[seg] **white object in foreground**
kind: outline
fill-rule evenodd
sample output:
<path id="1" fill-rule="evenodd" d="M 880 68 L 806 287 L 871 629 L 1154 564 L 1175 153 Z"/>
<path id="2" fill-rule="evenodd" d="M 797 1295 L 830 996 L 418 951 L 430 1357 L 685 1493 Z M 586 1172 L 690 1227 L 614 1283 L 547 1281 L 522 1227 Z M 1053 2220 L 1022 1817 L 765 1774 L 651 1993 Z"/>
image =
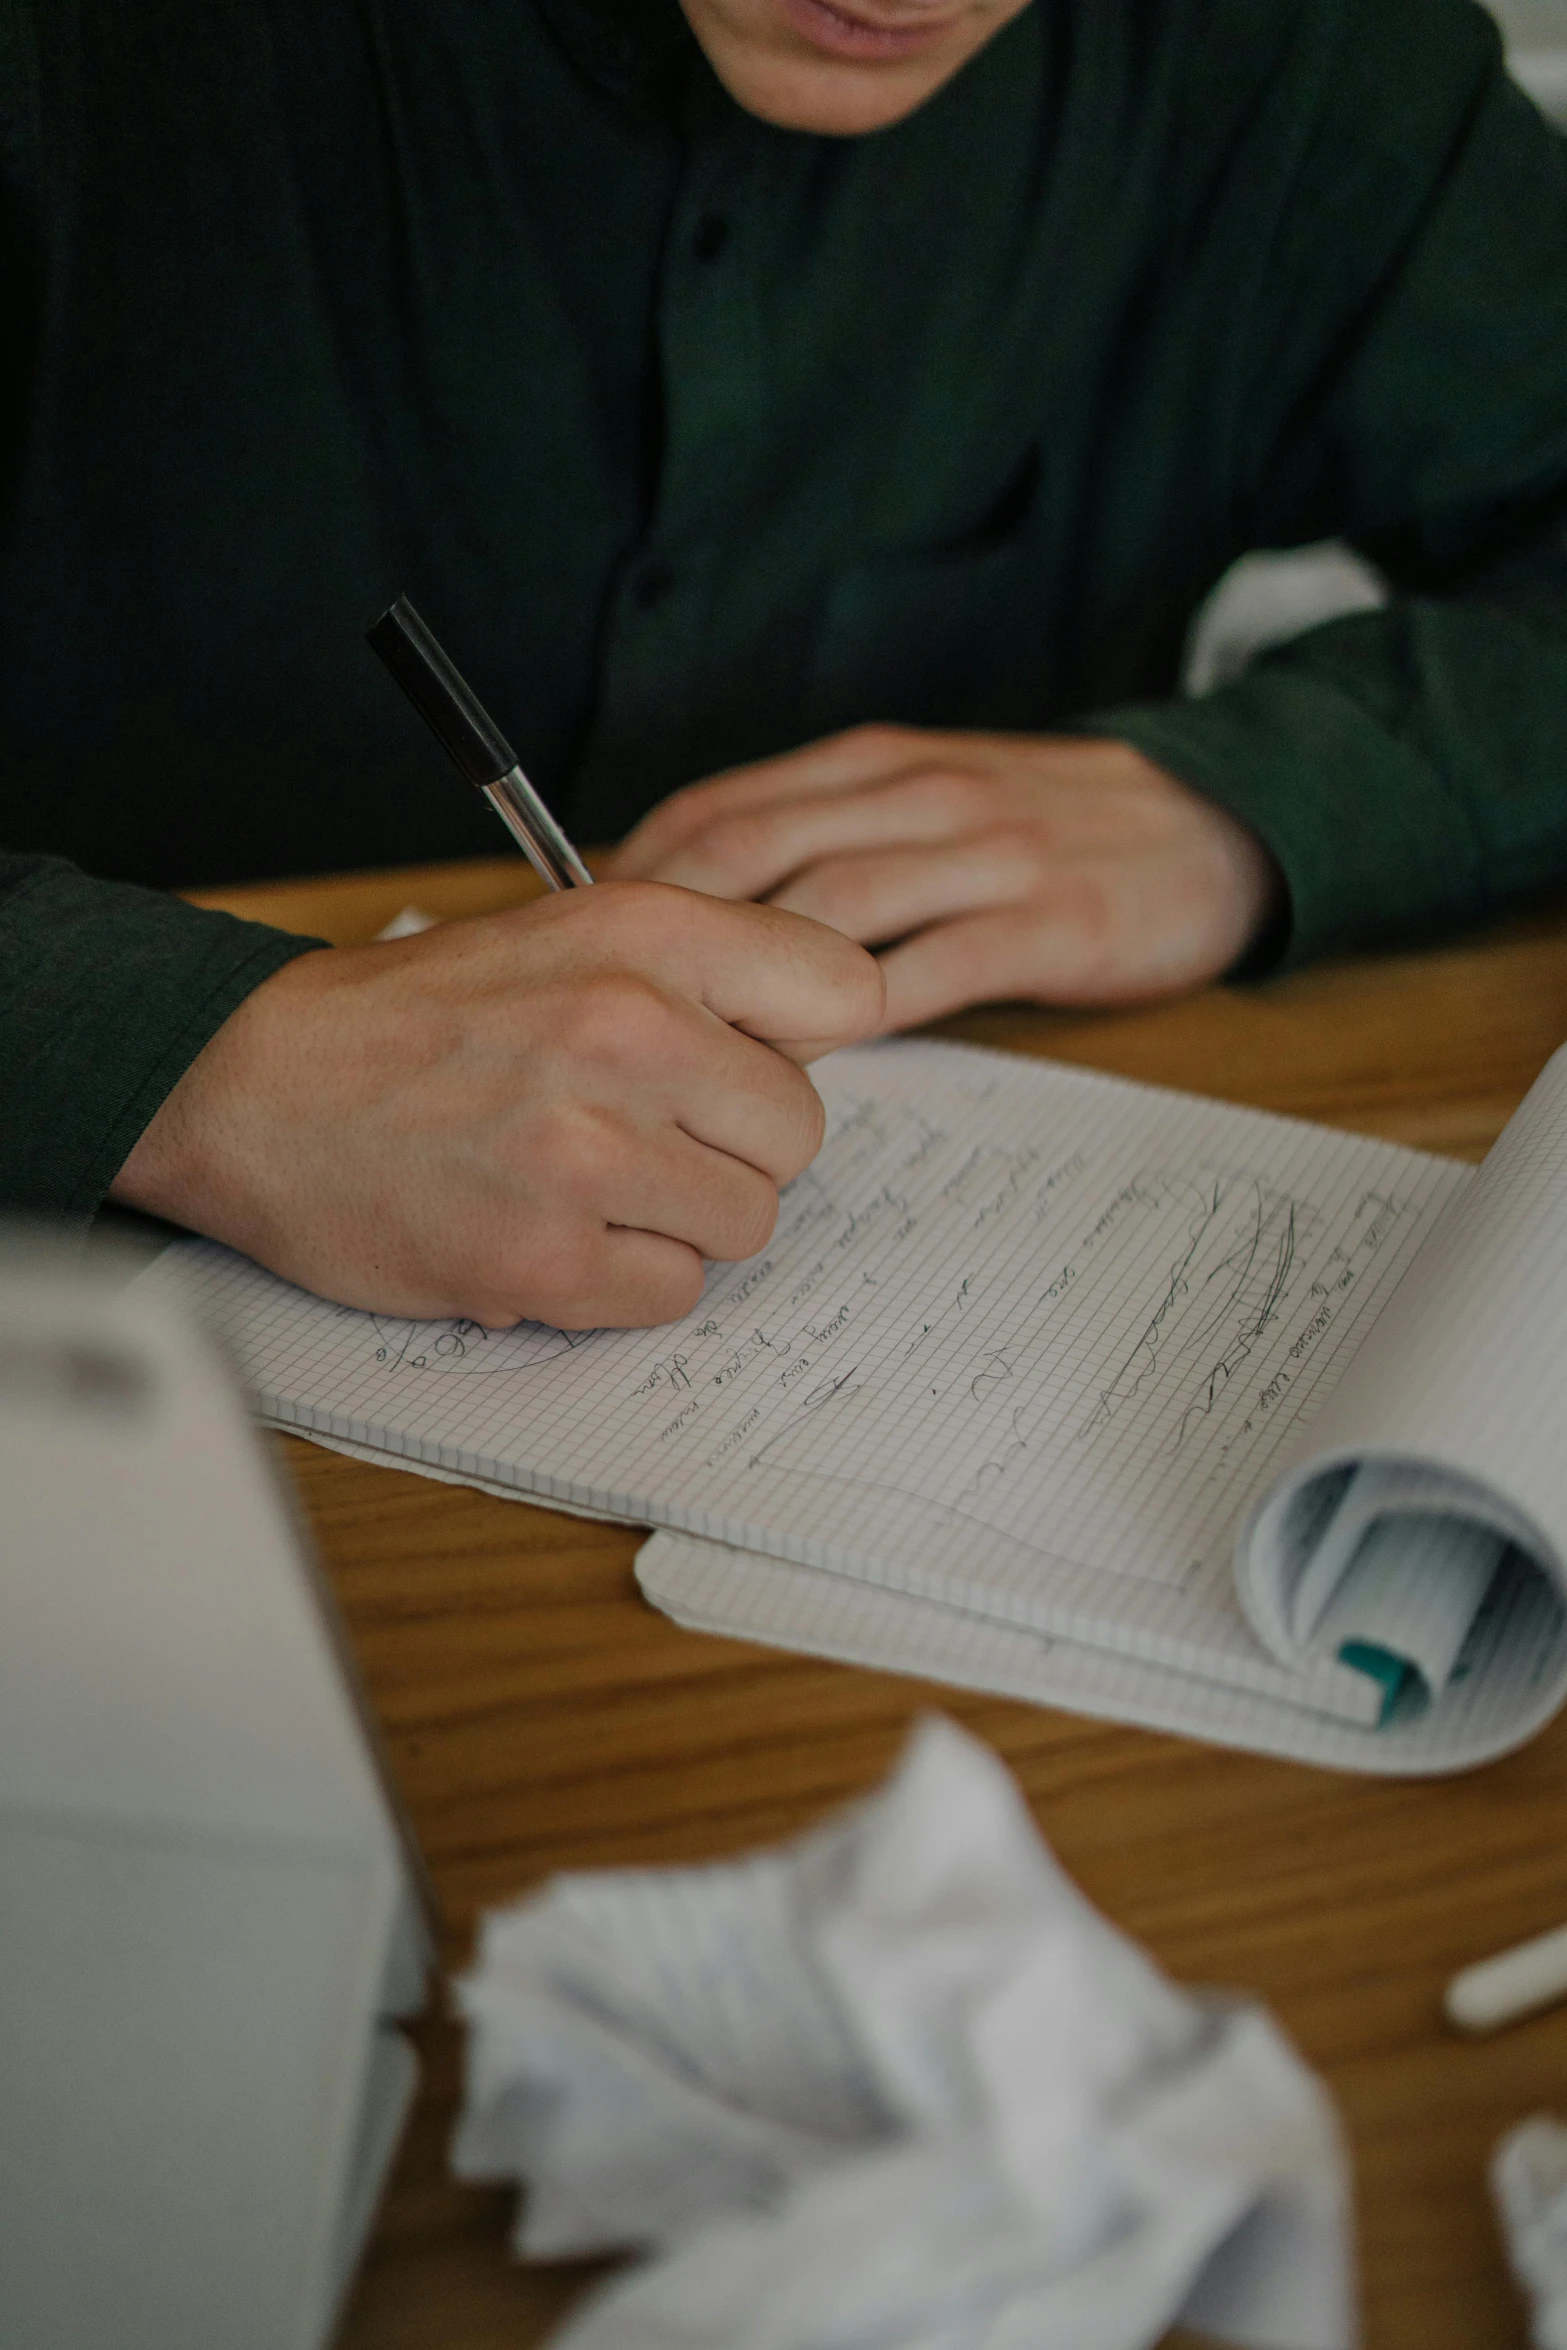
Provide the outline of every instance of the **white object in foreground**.
<path id="1" fill-rule="evenodd" d="M 1532 2303 L 1531 2339 L 1535 2350 L 1567 2350 L 1567 2128 L 1549 2116 L 1537 2115 L 1519 2125 L 1500 2141 L 1491 2164 L 1492 2189 L 1514 2272 Z"/>
<path id="2" fill-rule="evenodd" d="M 1494 2030 L 1567 1998 L 1567 1926 L 1540 1936 L 1461 1971 L 1448 1986 L 1444 2004 L 1449 2019 L 1462 2029 L 1476 2033 Z"/>
<path id="3" fill-rule="evenodd" d="M 1259 2350 L 1344 2350 L 1354 2337 L 1347 2168 L 1331 2101 L 1260 2006 L 1182 1992 L 1087 1903 L 1042 1845 L 1012 1780 L 986 1748 L 939 1717 L 922 1725 L 887 1788 L 795 1843 L 716 1867 L 574 1874 L 485 1923 L 476 1967 L 459 1992 L 471 2025 L 467 2100 L 454 2155 L 463 2176 L 526 2182 L 517 2248 L 543 2258 L 634 2247 L 657 2255 L 588 2302 L 556 2339 L 565 2350 L 1039 2350 L 1140 2350 L 1178 2321 Z"/>
<path id="4" fill-rule="evenodd" d="M 428 1946 L 405 1854 L 295 1522 L 222 1363 L 167 1299 L 82 1270 L 63 1251 L 0 1244 L 0 1952 L 0 2340 L 21 2350 L 313 2350 L 326 2340 L 412 2093 L 416 2060 L 392 2019 L 422 2005 Z"/>

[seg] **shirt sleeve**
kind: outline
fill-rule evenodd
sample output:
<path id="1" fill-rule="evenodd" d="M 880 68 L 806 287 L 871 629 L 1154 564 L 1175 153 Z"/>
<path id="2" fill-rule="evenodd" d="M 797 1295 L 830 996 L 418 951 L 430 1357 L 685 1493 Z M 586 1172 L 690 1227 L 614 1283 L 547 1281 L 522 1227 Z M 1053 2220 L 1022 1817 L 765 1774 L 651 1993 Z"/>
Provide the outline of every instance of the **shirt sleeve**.
<path id="1" fill-rule="evenodd" d="M 1283 546 L 1345 536 L 1381 567 L 1395 591 L 1388 607 L 1328 623 L 1261 657 L 1237 679 L 1197 700 L 1135 704 L 1091 715 L 1087 730 L 1116 735 L 1229 809 L 1266 842 L 1287 882 L 1290 914 L 1279 943 L 1288 962 L 1381 942 L 1413 940 L 1500 913 L 1567 880 L 1567 147 L 1505 75 L 1495 31 L 1477 9 L 1406 11 L 1395 1 L 1360 13 L 1360 40 L 1331 70 L 1270 259 L 1276 304 L 1259 337 L 1239 501 L 1248 545 Z M 1334 284 L 1365 289 L 1354 316 L 1332 309 Z"/>
<path id="2" fill-rule="evenodd" d="M 81 1221 L 94 1214 L 133 1145 L 173 1086 L 225 1019 L 253 989 L 288 961 L 325 943 L 194 907 L 153 890 L 95 881 L 61 859 L 0 854 L 0 1209 Z"/>

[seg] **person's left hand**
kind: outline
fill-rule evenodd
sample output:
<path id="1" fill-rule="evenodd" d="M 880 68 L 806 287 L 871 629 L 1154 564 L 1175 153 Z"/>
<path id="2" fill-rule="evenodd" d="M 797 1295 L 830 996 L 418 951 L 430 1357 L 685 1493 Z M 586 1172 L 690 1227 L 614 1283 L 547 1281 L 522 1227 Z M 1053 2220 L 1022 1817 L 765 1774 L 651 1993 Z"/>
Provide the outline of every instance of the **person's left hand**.
<path id="1" fill-rule="evenodd" d="M 1244 825 L 1122 743 L 1091 738 L 1012 736 L 867 726 L 686 788 L 656 807 L 620 846 L 610 871 L 615 879 L 653 879 L 724 897 L 761 899 L 828 924 L 881 954 L 887 982 L 887 1030 L 907 1028 L 976 1002 L 1009 999 L 1080 1005 L 1134 1001 L 1199 986 L 1234 965 L 1270 919 L 1282 885 L 1266 848 Z"/>

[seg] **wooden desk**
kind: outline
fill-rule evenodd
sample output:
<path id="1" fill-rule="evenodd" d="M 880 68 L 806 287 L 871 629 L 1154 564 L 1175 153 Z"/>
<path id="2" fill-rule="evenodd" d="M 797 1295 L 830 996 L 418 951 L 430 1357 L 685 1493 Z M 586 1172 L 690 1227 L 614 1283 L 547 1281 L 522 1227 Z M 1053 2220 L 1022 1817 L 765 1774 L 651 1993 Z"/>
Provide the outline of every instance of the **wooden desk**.
<path id="1" fill-rule="evenodd" d="M 1368 2350 L 1502 2350 L 1525 2339 L 1488 2210 L 1483 2165 L 1500 2130 L 1542 2104 L 1567 2111 L 1567 2009 L 1480 2044 L 1456 2040 L 1439 2021 L 1439 1990 L 1459 1963 L 1567 1918 L 1567 1718 L 1517 1756 L 1453 1781 L 1387 1786 L 683 1633 L 645 1608 L 631 1583 L 633 1535 L 355 1463 L 291 1440 L 284 1447 L 341 1603 L 437 1893 L 447 1966 L 464 1963 L 475 1918 L 559 1868 L 701 1860 L 794 1832 L 886 1771 L 915 1709 L 937 1702 L 993 1743 L 1020 1777 L 1047 1837 L 1088 1894 L 1181 1980 L 1252 1987 L 1267 2000 L 1339 2097 L 1357 2161 Z M 1481 1155 L 1567 1028 L 1567 914 L 1439 953 L 1359 964 L 1133 1013 L 1071 1018 L 1003 1008 L 946 1023 L 945 1033 L 1172 1083 L 1472 1158 Z M 422 2029 L 427 2084 L 341 2334 L 346 2350 L 524 2350 L 567 2307 L 582 2272 L 516 2269 L 505 2254 L 509 2196 L 457 2188 L 444 2168 L 459 2057 L 455 2032 L 439 2019 Z M 527 873 L 510 861 L 225 895 L 215 901 L 346 943 L 367 937 L 410 900 L 442 915 L 483 910 L 529 894 Z"/>

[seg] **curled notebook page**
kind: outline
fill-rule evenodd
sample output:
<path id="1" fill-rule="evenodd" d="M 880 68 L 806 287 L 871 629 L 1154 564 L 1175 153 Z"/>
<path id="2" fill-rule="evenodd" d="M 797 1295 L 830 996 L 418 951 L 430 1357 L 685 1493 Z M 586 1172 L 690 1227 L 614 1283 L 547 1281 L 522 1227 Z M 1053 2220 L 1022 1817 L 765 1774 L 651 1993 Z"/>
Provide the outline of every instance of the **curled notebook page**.
<path id="1" fill-rule="evenodd" d="M 1533 1581 L 1559 1606 L 1567 1551 L 1567 1443 L 1563 1443 L 1563 1332 L 1567 1330 L 1567 1055 L 1557 1053 L 1472 1181 L 1452 1198 L 1321 1412 L 1291 1442 L 1268 1489 L 1255 1499 L 1236 1546 L 1238 1586 L 1257 1634 L 1281 1661 L 1305 1661 L 1358 1645 L 1410 1666 L 1422 1687 L 1413 1696 L 1432 1702 L 1468 1664 L 1469 1631 L 1510 1586 Z M 1550 1676 L 1558 1643 L 1543 1625 L 1535 1659 Z"/>

